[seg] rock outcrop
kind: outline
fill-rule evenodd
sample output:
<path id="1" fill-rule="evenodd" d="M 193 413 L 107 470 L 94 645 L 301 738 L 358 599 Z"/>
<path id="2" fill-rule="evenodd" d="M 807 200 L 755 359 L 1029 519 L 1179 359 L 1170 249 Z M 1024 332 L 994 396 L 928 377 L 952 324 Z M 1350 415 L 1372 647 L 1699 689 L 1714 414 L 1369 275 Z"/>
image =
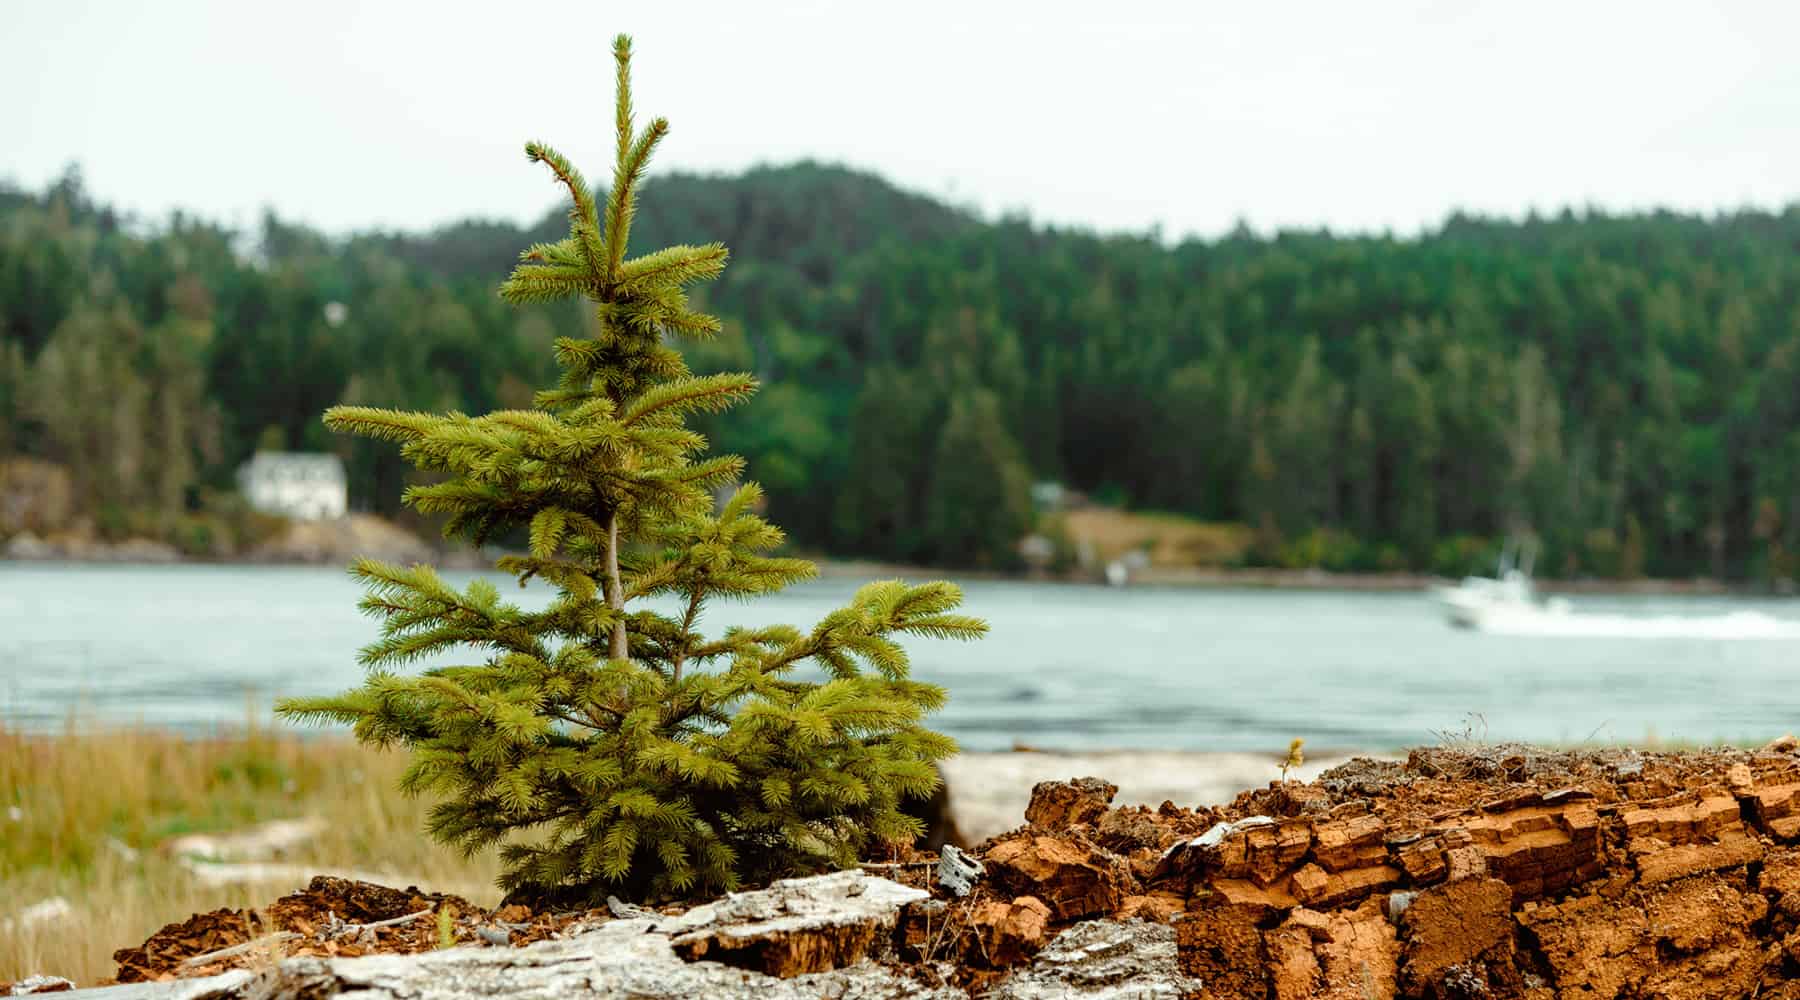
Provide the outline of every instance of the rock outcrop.
<path id="1" fill-rule="evenodd" d="M 956 861 L 948 889 L 935 859 L 914 857 L 855 871 L 788 881 L 686 910 L 629 908 L 561 916 L 476 911 L 454 898 L 316 883 L 306 899 L 269 908 L 293 958 L 217 983 L 216 998 L 497 995 L 782 997 L 1218 998 L 1368 1000 L 1391 998 L 1800 998 L 1800 758 L 1791 742 L 1758 751 L 1553 753 L 1513 747 L 1418 750 L 1405 762 L 1352 761 L 1309 784 L 1274 783 L 1218 808 L 1111 806 L 1111 784 L 1096 780 L 1040 783 L 1024 824 Z M 455 940 L 488 944 L 433 951 L 428 920 L 399 927 L 384 913 L 456 906 Z M 220 946 L 207 921 L 165 929 L 162 946 L 120 953 L 141 965 L 180 948 Z M 368 901 L 354 916 L 373 940 L 360 958 L 336 913 L 321 927 L 317 911 L 343 896 Z M 251 961 L 204 955 L 181 958 L 182 970 L 216 972 Z"/>
<path id="2" fill-rule="evenodd" d="M 1182 972 L 1205 983 L 1208 997 L 1672 997 L 1799 996 L 1800 944 L 1800 760 L 1791 741 L 1754 752 L 1654 754 L 1626 751 L 1553 753 L 1518 747 L 1421 750 L 1403 762 L 1354 761 L 1307 785 L 1273 783 L 1216 810 L 1093 810 L 1107 788 L 1093 781 L 1039 785 L 1027 826 L 989 842 L 984 853 L 1012 893 L 1049 890 L 1082 903 L 1057 915 L 1064 920 L 1121 890 L 1133 911 L 1173 923 Z M 1129 877 L 1120 885 L 1108 856 L 1126 861 Z M 1204 821 L 1204 833 L 1167 835 Z"/>
<path id="3" fill-rule="evenodd" d="M 368 514 L 352 514 L 338 519 L 288 522 L 280 532 L 255 548 L 248 556 L 254 561 L 342 564 L 362 555 L 404 565 L 433 558 L 433 550 L 419 537 L 384 519 Z"/>

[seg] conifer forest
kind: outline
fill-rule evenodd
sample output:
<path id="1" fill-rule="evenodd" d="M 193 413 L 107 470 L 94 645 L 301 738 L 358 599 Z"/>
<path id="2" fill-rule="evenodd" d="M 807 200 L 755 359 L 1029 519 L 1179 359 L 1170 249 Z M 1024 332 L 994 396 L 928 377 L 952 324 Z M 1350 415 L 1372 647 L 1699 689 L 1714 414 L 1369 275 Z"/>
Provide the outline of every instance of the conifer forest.
<path id="1" fill-rule="evenodd" d="M 1053 480 L 1103 503 L 1248 526 L 1251 565 L 1466 573 L 1508 535 L 1536 535 L 1542 576 L 1708 576 L 1762 584 L 1800 573 L 1800 210 L 1711 216 L 1577 212 L 1504 221 L 1455 215 L 1419 236 L 1245 232 L 1187 240 L 1053 228 L 1018 217 L 986 218 L 846 168 L 804 162 L 721 177 L 662 172 L 648 180 L 634 234 L 646 246 L 728 244 L 740 263 L 694 294 L 696 306 L 722 319 L 722 334 L 687 351 L 694 372 L 752 372 L 766 388 L 726 422 L 701 413 L 692 421 L 718 451 L 741 454 L 767 493 L 767 513 L 808 553 L 1008 570 L 1036 520 L 1031 484 Z M 352 506 L 398 517 L 402 488 L 420 481 L 393 448 L 329 434 L 317 414 L 341 403 L 471 413 L 530 405 L 533 388 L 556 380 L 552 339 L 594 318 L 567 302 L 512 308 L 495 291 L 521 246 L 558 239 L 567 222 L 550 198 L 537 226 L 471 220 L 429 232 L 325 235 L 268 215 L 248 233 L 199 218 L 123 218 L 72 171 L 46 190 L 0 189 L 0 462 L 26 458 L 68 469 L 76 501 L 106 534 L 153 534 L 195 551 L 233 523 L 233 470 L 258 447 L 339 451 L 349 467 Z"/>

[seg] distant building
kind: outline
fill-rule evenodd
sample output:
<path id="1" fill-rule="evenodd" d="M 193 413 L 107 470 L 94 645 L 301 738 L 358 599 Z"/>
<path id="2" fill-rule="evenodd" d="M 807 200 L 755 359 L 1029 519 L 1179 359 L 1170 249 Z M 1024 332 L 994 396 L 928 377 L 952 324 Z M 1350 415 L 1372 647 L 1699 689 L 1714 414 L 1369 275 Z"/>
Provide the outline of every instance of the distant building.
<path id="1" fill-rule="evenodd" d="M 1093 505 L 1090 497 L 1079 491 L 1072 489 L 1057 481 L 1042 480 L 1034 482 L 1031 488 L 1031 495 L 1035 509 L 1040 513 L 1056 513 L 1065 511 L 1085 509 Z"/>
<path id="2" fill-rule="evenodd" d="M 305 520 L 316 520 L 341 517 L 347 513 L 347 479 L 342 461 L 334 454 L 259 451 L 238 470 L 238 482 L 241 491 L 253 508 L 259 511 Z"/>

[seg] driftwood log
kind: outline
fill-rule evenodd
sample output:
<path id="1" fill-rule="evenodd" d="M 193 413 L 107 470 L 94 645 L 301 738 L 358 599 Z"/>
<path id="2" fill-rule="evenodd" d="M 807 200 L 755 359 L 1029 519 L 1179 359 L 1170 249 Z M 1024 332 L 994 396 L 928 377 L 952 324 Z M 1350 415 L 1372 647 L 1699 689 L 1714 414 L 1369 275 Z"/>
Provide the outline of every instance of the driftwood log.
<path id="1" fill-rule="evenodd" d="M 676 916 L 639 916 L 601 921 L 568 937 L 521 947 L 462 947 L 411 955 L 379 955 L 345 959 L 293 958 L 260 970 L 237 970 L 213 977 L 59 993 L 74 1000 L 305 1000 L 341 994 L 371 1000 L 431 1000 L 467 997 L 693 998 L 795 1000 L 830 997 L 842 1000 L 965 1000 L 970 994 L 948 983 L 950 969 L 900 969 L 890 962 L 903 909 L 927 901 L 928 893 L 856 870 L 780 882 L 765 890 L 735 894 Z M 988 994 L 1003 1000 L 1116 997 L 1177 998 L 1197 991 L 1199 983 L 1178 973 L 1174 928 L 1146 921 L 1096 920 L 1070 928 Z"/>

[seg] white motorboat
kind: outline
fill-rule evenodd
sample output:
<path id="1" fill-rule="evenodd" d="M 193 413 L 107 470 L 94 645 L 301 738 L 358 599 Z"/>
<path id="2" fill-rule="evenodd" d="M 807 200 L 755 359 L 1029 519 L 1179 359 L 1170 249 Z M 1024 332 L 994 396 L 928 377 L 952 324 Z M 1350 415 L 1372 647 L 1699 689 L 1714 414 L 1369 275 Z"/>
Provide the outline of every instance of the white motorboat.
<path id="1" fill-rule="evenodd" d="M 1535 545 L 1523 545 L 1516 551 L 1510 544 L 1503 548 L 1496 577 L 1468 576 L 1457 585 L 1434 587 L 1434 594 L 1443 606 L 1452 625 L 1469 629 L 1502 631 L 1527 623 L 1536 623 L 1549 616 L 1563 616 L 1569 613 L 1569 603 L 1563 598 L 1542 599 L 1537 593 L 1531 578 L 1531 568 L 1535 555 Z"/>
<path id="2" fill-rule="evenodd" d="M 1594 612 L 1575 613 L 1566 598 L 1541 598 L 1532 583 L 1531 566 L 1535 551 L 1529 543 L 1517 550 L 1510 544 L 1503 550 L 1496 577 L 1468 576 L 1457 585 L 1436 587 L 1432 590 L 1453 626 L 1488 633 L 1517 636 L 1596 637 L 1651 639 L 1709 639 L 1713 640 L 1800 639 L 1800 621 L 1774 617 L 1757 610 L 1734 610 L 1726 613 L 1697 615 L 1665 614 L 1650 615 Z"/>

